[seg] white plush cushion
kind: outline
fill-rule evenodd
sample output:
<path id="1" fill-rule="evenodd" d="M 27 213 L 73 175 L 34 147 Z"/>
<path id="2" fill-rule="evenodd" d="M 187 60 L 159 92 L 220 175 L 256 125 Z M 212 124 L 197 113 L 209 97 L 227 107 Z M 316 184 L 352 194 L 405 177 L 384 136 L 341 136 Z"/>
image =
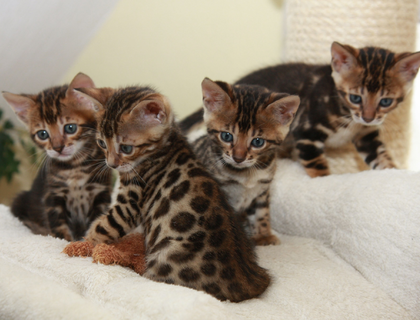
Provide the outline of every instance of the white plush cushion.
<path id="1" fill-rule="evenodd" d="M 240 303 L 221 302 L 204 293 L 183 287 L 153 282 L 123 267 L 93 264 L 90 258 L 70 258 L 61 253 L 67 242 L 53 238 L 33 235 L 15 218 L 11 215 L 8 208 L 0 205 L 0 319 L 193 319 L 342 319 L 409 319 L 408 313 L 377 286 L 370 283 L 352 267 L 337 256 L 334 252 L 315 240 L 281 235 L 282 245 L 273 247 L 257 247 L 261 265 L 269 269 L 273 277 L 273 283 L 261 297 Z"/>
<path id="2" fill-rule="evenodd" d="M 281 233 L 317 239 L 332 249 L 373 284 L 387 293 L 416 319 L 420 319 L 420 173 L 401 170 L 366 171 L 354 174 L 334 175 L 313 179 L 309 178 L 298 163 L 287 160 L 280 160 L 272 190 L 272 227 Z"/>

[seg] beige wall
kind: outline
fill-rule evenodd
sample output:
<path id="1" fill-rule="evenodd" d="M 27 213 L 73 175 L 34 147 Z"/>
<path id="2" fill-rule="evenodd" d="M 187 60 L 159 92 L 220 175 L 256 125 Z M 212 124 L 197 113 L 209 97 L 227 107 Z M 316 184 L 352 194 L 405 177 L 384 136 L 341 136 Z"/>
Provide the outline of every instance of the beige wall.
<path id="1" fill-rule="evenodd" d="M 80 71 L 90 75 L 97 85 L 114 87 L 138 84 L 150 84 L 169 97 L 178 116 L 183 117 L 199 107 L 201 103 L 201 82 L 205 76 L 215 80 L 233 81 L 252 70 L 279 62 L 281 54 L 282 10 L 282 0 L 157 0 L 153 1 L 121 0 L 107 21 L 70 69 L 63 80 L 68 82 Z"/>

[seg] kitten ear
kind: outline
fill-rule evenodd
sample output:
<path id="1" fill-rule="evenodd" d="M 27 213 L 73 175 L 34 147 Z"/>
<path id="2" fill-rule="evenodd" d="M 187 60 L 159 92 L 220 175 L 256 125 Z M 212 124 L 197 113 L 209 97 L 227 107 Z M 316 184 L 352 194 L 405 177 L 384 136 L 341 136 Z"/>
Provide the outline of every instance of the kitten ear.
<path id="1" fill-rule="evenodd" d="M 74 89 L 79 88 L 95 88 L 95 85 L 92 79 L 88 76 L 80 72 L 73 79 L 69 85 L 67 90 L 66 92 L 66 96 L 68 96 L 74 94 Z"/>
<path id="2" fill-rule="evenodd" d="M 92 110 L 96 112 L 100 112 L 104 110 L 104 106 L 108 100 L 113 94 L 114 90 L 110 88 L 78 88 L 73 90 L 72 88 L 74 96 L 77 101 L 79 106 L 83 108 Z"/>
<path id="3" fill-rule="evenodd" d="M 205 108 L 210 112 L 219 111 L 231 100 L 228 94 L 224 91 L 220 85 L 225 85 L 228 89 L 230 86 L 229 84 L 219 81 L 217 83 L 213 81 L 206 77 L 202 82 L 202 86 L 203 102 Z"/>
<path id="4" fill-rule="evenodd" d="M 138 121 L 140 121 L 142 126 L 150 127 L 155 126 L 166 123 L 168 118 L 168 114 L 169 110 L 166 106 L 164 101 L 160 99 L 152 97 L 148 97 L 148 99 L 142 101 L 132 109 L 129 116 L 134 118 Z"/>
<path id="5" fill-rule="evenodd" d="M 294 117 L 294 116 L 298 109 L 300 102 L 299 96 L 295 95 L 290 95 L 283 98 L 277 100 L 268 105 L 266 109 L 269 113 L 270 112 L 273 118 L 282 125 L 290 125 Z"/>
<path id="6" fill-rule="evenodd" d="M 416 52 L 416 53 L 409 54 L 408 57 L 406 54 L 402 54 L 404 57 L 396 63 L 393 69 L 395 69 L 398 73 L 401 79 L 402 79 L 406 82 L 409 82 L 413 80 L 416 76 L 420 66 L 420 52 Z"/>
<path id="7" fill-rule="evenodd" d="M 337 42 L 333 42 L 331 48 L 331 52 L 332 60 L 331 64 L 334 71 L 344 74 L 348 72 L 357 66 L 357 60 L 355 55 L 358 51 L 356 49 L 348 45 L 343 46 Z"/>
<path id="8" fill-rule="evenodd" d="M 2 92 L 2 94 L 4 98 L 12 108 L 17 115 L 20 120 L 26 125 L 28 125 L 29 121 L 29 110 L 34 107 L 36 103 L 35 103 L 34 99 L 35 97 L 34 95 L 32 99 L 28 96 L 15 94 L 7 92 Z"/>

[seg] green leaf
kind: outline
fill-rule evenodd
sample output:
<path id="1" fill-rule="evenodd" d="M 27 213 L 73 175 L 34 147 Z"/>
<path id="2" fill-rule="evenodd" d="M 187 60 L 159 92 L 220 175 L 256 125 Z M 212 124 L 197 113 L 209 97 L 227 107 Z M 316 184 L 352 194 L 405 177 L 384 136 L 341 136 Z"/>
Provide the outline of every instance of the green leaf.
<path id="1" fill-rule="evenodd" d="M 6 120 L 3 127 L 5 130 L 9 130 L 14 128 L 14 127 L 13 123 L 9 120 Z"/>

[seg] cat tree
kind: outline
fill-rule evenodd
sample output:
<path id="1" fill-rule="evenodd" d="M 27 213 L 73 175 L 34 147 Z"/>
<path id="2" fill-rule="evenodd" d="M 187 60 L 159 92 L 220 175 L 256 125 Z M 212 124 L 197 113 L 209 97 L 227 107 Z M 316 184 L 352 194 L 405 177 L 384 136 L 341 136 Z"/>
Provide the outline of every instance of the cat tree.
<path id="1" fill-rule="evenodd" d="M 355 47 L 378 46 L 389 49 L 395 52 L 413 52 L 415 48 L 418 0 L 384 0 L 380 1 L 360 0 L 290 0 L 285 2 L 285 25 L 283 53 L 283 62 L 329 63 L 331 59 L 330 48 L 332 42 L 337 41 L 343 44 L 349 44 Z M 388 116 L 382 128 L 381 134 L 392 157 L 399 168 L 407 168 L 408 157 L 410 142 L 410 117 L 411 95 L 395 110 Z M 357 155 L 354 147 L 350 145 L 340 150 L 327 150 L 332 173 L 355 172 L 367 168 Z"/>

